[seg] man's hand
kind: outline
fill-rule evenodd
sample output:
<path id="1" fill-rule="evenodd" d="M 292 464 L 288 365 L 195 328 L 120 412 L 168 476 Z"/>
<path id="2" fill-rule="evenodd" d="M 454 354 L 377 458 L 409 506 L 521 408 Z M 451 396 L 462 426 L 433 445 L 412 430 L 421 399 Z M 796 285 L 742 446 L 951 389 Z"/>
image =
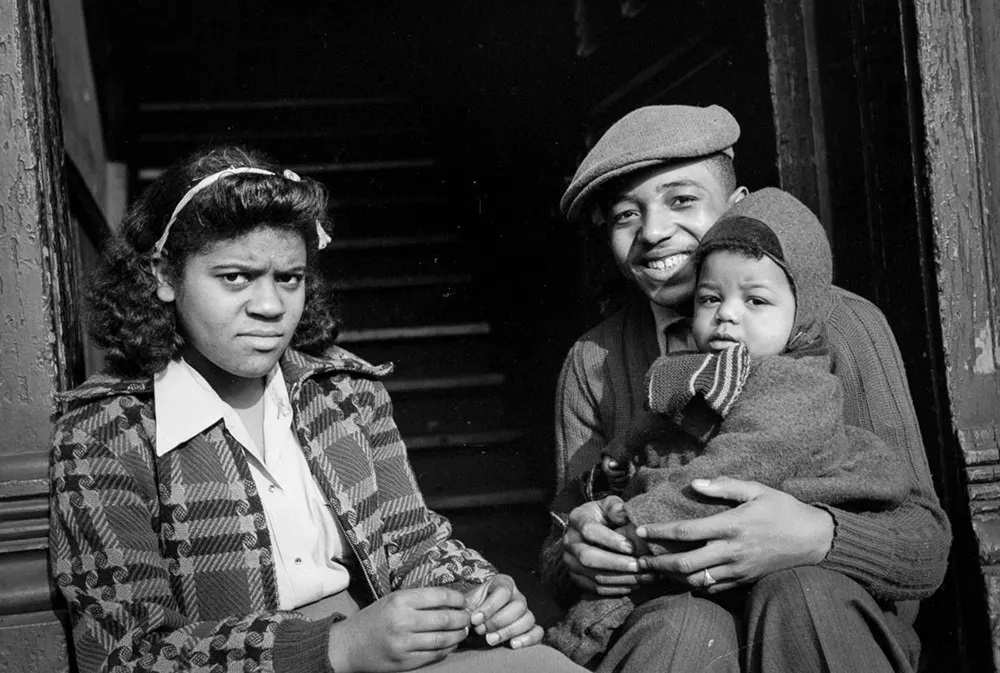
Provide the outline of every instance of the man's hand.
<path id="1" fill-rule="evenodd" d="M 789 495 L 758 483 L 722 477 L 711 480 L 694 480 L 691 486 L 705 496 L 740 503 L 731 510 L 704 518 L 639 526 L 636 532 L 640 537 L 669 546 L 673 542 L 705 542 L 703 546 L 687 551 L 640 558 L 640 565 L 643 571 L 661 573 L 673 581 L 691 588 L 706 588 L 706 568 L 713 581 L 708 592 L 715 593 L 740 585 L 754 582 L 771 573 L 792 567 L 817 564 L 823 560 L 831 547 L 834 530 L 833 518 L 826 511 L 803 503 Z"/>
<path id="2" fill-rule="evenodd" d="M 511 648 L 518 649 L 539 643 L 544 635 L 541 626 L 537 625 L 533 613 L 529 610 L 524 596 L 517 588 L 513 579 L 507 575 L 497 575 L 487 582 L 469 591 L 466 595 L 466 607 L 471 613 L 471 622 L 477 634 L 484 635 L 488 645 L 495 646 L 509 640 Z"/>
<path id="3" fill-rule="evenodd" d="M 468 636 L 471 616 L 466 609 L 466 597 L 460 591 L 439 587 L 396 591 L 382 598 L 345 620 L 333 624 L 330 629 L 328 647 L 329 664 L 339 673 L 353 671 L 390 672 L 410 670 L 445 658 Z"/>
<path id="4" fill-rule="evenodd" d="M 577 507 L 570 513 L 568 525 L 563 537 L 563 561 L 567 566 L 572 581 L 586 591 L 603 596 L 618 596 L 630 594 L 639 584 L 653 582 L 654 576 L 650 573 L 641 573 L 637 560 L 633 555 L 634 547 L 628 539 L 610 528 L 626 525 L 627 519 L 622 500 L 616 496 L 610 496 L 599 501 L 586 503 Z"/>

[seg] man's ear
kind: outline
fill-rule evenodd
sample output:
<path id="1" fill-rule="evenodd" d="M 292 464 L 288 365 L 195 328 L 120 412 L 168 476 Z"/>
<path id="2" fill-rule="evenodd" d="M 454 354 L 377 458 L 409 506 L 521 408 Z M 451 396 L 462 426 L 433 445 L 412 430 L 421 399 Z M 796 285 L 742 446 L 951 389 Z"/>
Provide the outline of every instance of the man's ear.
<path id="1" fill-rule="evenodd" d="M 744 186 L 739 186 L 729 195 L 727 203 L 727 207 L 731 207 L 744 198 L 749 195 L 749 190 Z"/>
<path id="2" fill-rule="evenodd" d="M 172 284 L 166 271 L 166 264 L 164 260 L 161 256 L 155 256 L 151 262 L 151 270 L 157 282 L 156 293 L 161 302 L 168 303 L 173 302 L 176 297 L 176 293 Z"/>

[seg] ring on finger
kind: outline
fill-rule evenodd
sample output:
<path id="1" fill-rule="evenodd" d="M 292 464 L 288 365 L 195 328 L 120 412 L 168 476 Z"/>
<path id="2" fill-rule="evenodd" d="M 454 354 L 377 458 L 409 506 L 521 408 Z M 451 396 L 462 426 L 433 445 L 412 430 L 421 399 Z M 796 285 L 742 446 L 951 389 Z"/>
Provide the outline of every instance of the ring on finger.
<path id="1" fill-rule="evenodd" d="M 704 579 L 704 586 L 708 587 L 716 583 L 717 580 L 712 576 L 707 568 L 703 569 Z"/>

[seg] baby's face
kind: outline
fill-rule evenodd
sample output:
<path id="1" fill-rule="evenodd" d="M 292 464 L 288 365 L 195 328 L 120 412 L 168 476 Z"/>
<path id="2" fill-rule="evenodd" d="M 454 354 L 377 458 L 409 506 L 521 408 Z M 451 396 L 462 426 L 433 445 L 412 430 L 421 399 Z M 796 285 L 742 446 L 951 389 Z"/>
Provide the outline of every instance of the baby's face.
<path id="1" fill-rule="evenodd" d="M 710 254 L 703 262 L 696 289 L 692 330 L 699 352 L 722 351 L 738 342 L 745 343 L 751 356 L 776 355 L 784 352 L 794 324 L 796 307 L 794 291 L 783 269 L 769 257 L 765 256 L 758 260 L 736 252 L 721 250 Z"/>

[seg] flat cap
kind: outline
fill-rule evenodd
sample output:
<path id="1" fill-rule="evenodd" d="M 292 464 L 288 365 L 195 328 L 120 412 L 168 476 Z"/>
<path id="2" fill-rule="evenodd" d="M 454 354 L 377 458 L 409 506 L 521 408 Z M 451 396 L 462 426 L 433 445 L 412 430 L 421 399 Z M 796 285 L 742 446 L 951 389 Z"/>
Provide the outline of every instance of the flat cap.
<path id="1" fill-rule="evenodd" d="M 590 198 L 609 182 L 626 174 L 645 167 L 680 159 L 695 158 L 721 152 L 733 156 L 733 146 L 739 137 L 740 129 L 736 119 L 723 107 L 716 105 L 705 107 L 678 105 L 659 105 L 640 108 L 626 115 L 609 128 L 584 158 L 560 202 L 561 211 L 571 220 L 577 219 Z"/>

